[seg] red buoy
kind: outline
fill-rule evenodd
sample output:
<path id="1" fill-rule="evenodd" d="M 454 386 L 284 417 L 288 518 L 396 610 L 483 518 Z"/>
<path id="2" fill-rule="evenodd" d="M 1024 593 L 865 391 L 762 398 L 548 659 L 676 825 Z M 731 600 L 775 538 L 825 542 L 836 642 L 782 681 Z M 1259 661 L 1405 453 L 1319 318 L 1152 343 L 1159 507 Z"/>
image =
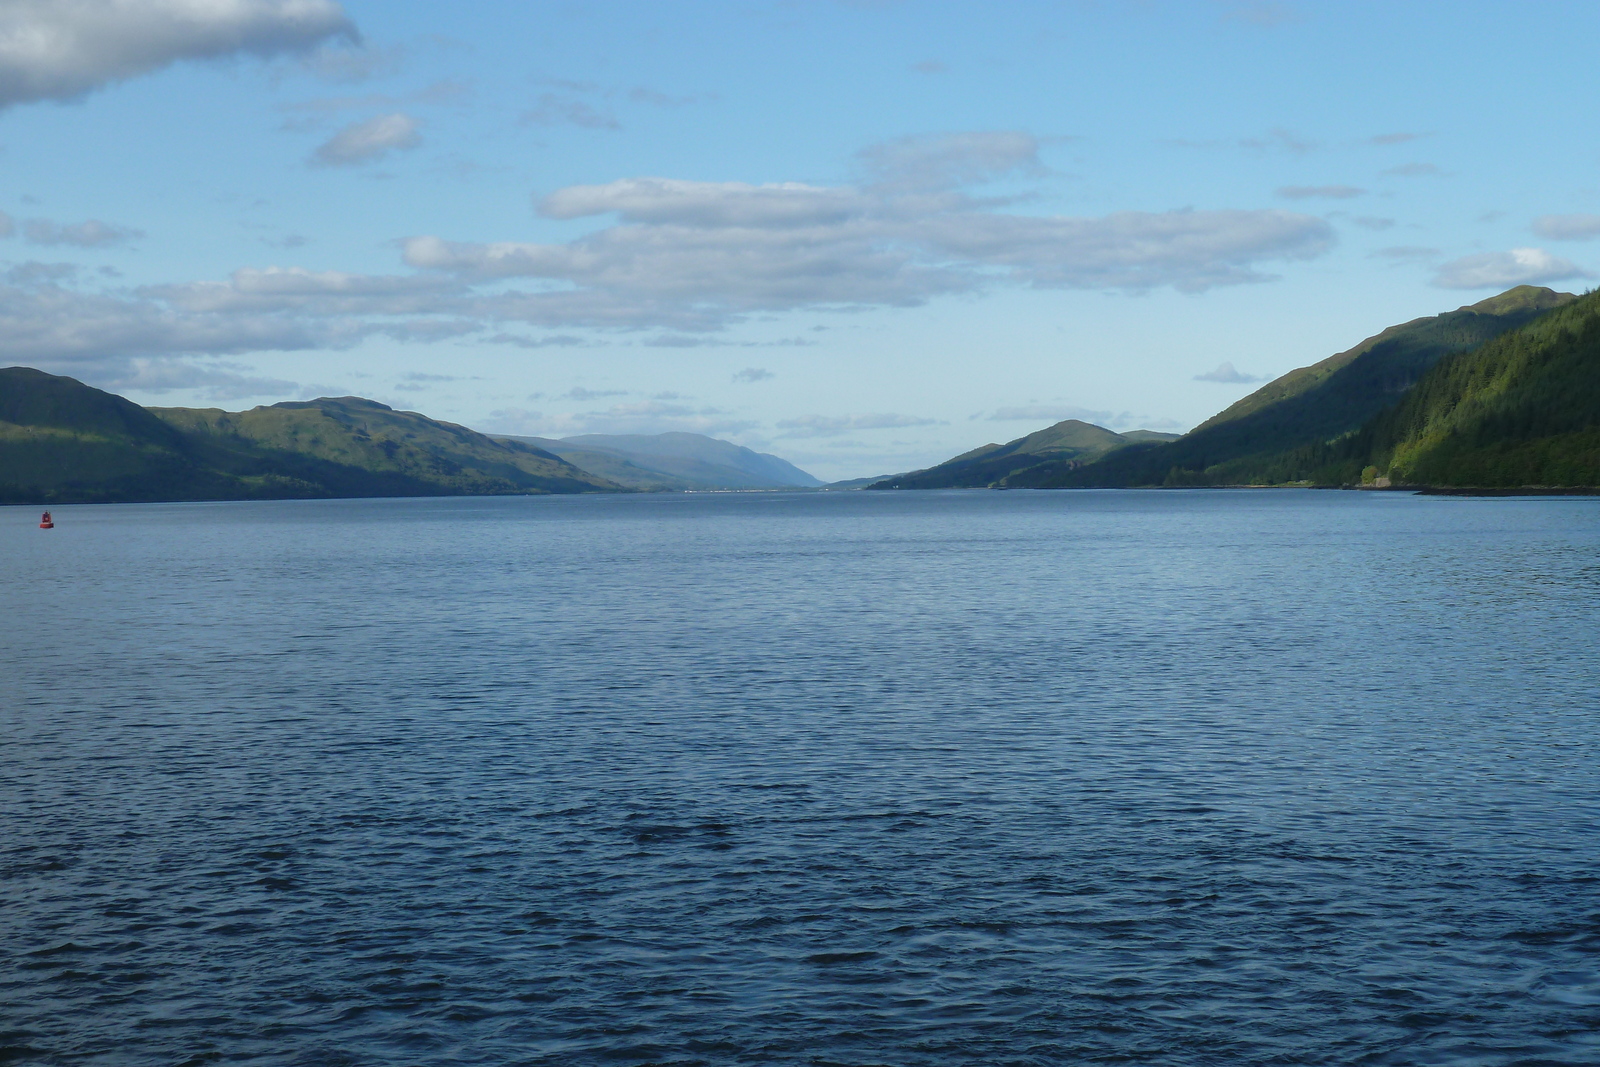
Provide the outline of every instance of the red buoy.
<path id="1" fill-rule="evenodd" d="M 39 527 L 40 529 L 54 529 L 54 524 L 50 512 L 44 511 Z"/>

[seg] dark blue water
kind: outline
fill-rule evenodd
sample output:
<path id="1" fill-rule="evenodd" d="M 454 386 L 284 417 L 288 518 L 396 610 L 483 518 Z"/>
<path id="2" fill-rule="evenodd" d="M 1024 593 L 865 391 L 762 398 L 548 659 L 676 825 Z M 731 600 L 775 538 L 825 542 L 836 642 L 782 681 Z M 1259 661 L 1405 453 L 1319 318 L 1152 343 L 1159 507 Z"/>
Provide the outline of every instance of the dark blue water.
<path id="1" fill-rule="evenodd" d="M 50 1064 L 1498 1065 L 1600 1063 L 1600 499 L 1468 500 L 1351 493 L 1198 491 L 727 495 L 75 507 L 43 533 L 32 509 L 0 509 L 0 777 L 0 1059 Z"/>

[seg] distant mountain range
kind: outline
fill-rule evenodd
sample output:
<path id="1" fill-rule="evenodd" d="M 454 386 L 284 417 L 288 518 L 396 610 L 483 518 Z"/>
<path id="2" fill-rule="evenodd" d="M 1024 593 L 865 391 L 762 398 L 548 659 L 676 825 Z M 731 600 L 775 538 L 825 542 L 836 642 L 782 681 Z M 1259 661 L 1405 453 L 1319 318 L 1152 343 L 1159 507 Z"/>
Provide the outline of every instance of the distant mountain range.
<path id="1" fill-rule="evenodd" d="M 813 488 L 824 483 L 781 458 L 694 433 L 669 432 L 656 435 L 582 435 L 561 439 L 501 436 L 497 440 L 519 442 L 552 453 L 587 472 L 632 489 L 651 490 Z"/>
<path id="2" fill-rule="evenodd" d="M 1383 485 L 1451 488 L 1600 487 L 1600 292 L 1581 296 L 1521 285 L 1477 304 L 1390 327 L 1348 350 L 1286 374 L 1239 401 L 1180 438 L 1137 441 L 1085 423 L 1062 423 L 1004 446 L 987 445 L 927 470 L 879 481 L 873 489 L 975 486 L 1044 488 L 1240 485 Z M 1069 447 L 1051 455 L 1053 439 Z"/>

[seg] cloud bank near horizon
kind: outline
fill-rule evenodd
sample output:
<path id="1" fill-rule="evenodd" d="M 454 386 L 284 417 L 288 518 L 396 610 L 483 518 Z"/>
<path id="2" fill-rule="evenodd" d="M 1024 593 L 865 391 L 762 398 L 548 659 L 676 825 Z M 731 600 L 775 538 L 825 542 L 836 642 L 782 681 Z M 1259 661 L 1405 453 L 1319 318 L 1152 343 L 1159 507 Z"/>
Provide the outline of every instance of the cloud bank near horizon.
<path id="1" fill-rule="evenodd" d="M 0 289 L 0 357 L 59 366 L 351 346 L 372 335 L 434 341 L 485 333 L 495 343 L 539 345 L 525 330 L 659 331 L 654 339 L 703 337 L 758 316 L 776 313 L 919 306 L 943 296 L 977 294 L 1006 287 L 1142 292 L 1166 286 L 1186 293 L 1271 280 L 1262 264 L 1314 258 L 1334 245 L 1333 229 L 1323 218 L 1276 209 L 1126 211 L 1100 216 L 1014 214 L 1015 202 L 972 196 L 969 184 L 1038 172 L 1038 143 L 1026 134 L 999 132 L 902 139 L 862 151 L 867 178 L 856 184 L 750 183 L 637 178 L 557 189 L 536 202 L 541 216 L 560 221 L 596 219 L 596 229 L 565 243 L 465 242 L 420 235 L 400 242 L 408 273 L 377 275 L 287 267 L 241 268 L 224 280 L 171 283 L 118 291 L 86 291 L 63 276 L 17 276 Z M 415 125 L 389 116 L 345 130 L 322 148 L 330 165 L 358 164 L 415 142 Z"/>

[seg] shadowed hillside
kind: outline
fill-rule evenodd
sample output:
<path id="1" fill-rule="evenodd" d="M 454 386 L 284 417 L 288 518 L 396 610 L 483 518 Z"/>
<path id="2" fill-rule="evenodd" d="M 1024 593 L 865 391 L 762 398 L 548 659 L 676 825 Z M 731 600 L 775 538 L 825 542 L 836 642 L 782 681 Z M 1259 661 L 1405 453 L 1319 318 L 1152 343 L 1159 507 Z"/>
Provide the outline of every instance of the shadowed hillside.
<path id="1" fill-rule="evenodd" d="M 228 413 L 217 409 L 145 408 L 72 379 L 27 368 L 0 369 L 0 502 L 34 503 L 582 492 L 621 489 L 532 446 L 497 441 L 471 430 L 357 398 L 323 399 Z"/>
<path id="2" fill-rule="evenodd" d="M 972 488 L 1015 485 L 1019 477 L 1039 468 L 1054 470 L 1064 466 L 1069 469 L 1138 443 L 1173 440 L 1178 436 L 1140 429 L 1124 435 L 1080 420 L 1066 420 L 1003 445 L 987 444 L 931 468 L 892 477 L 868 486 L 872 489 Z"/>

